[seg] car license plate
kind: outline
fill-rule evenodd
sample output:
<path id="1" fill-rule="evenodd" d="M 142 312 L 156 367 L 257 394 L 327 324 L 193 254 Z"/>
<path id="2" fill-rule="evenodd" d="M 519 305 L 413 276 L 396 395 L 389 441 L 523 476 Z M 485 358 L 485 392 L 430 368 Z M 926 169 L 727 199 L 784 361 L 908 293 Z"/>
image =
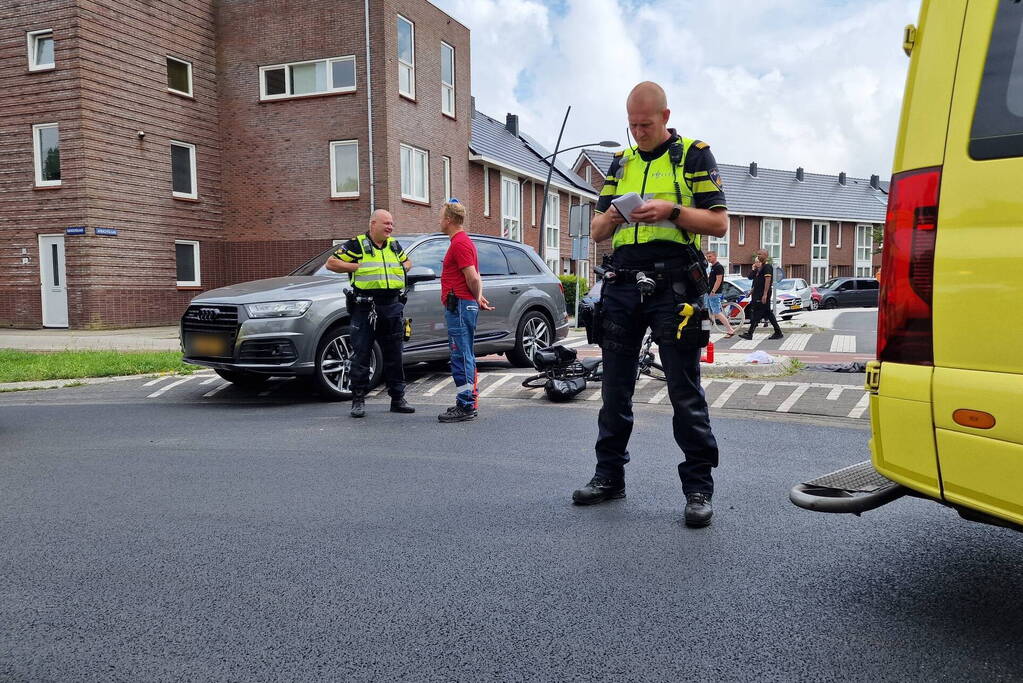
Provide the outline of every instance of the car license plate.
<path id="1" fill-rule="evenodd" d="M 799 309 L 801 309 L 801 302 L 796 302 L 792 304 L 791 304 L 790 308 L 794 310 Z"/>
<path id="2" fill-rule="evenodd" d="M 223 356 L 227 355 L 227 342 L 223 337 L 214 335 L 190 335 L 188 344 L 191 354 L 198 356 Z"/>

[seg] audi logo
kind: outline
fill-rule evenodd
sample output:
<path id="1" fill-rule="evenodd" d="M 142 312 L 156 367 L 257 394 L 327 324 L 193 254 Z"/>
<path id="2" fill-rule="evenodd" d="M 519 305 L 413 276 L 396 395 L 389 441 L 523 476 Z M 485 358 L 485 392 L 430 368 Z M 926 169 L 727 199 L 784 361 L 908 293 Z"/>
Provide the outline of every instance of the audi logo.
<path id="1" fill-rule="evenodd" d="M 221 311 L 217 308 L 200 308 L 196 313 L 196 317 L 201 321 L 207 321 L 207 322 L 216 320 Z"/>

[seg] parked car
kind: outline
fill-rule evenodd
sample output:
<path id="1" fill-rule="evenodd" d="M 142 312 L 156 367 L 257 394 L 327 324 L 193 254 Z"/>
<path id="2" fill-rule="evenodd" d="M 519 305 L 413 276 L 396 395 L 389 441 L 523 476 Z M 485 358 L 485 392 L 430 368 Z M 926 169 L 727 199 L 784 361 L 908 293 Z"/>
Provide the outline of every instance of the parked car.
<path id="1" fill-rule="evenodd" d="M 817 286 L 815 285 L 811 285 L 811 309 L 816 310 L 820 307 L 821 295 Z"/>
<path id="2" fill-rule="evenodd" d="M 779 281 L 775 289 L 775 294 L 780 314 L 789 317 L 794 313 L 804 310 L 810 310 L 812 302 L 811 289 L 807 282 L 800 278 L 787 278 Z"/>
<path id="3" fill-rule="evenodd" d="M 752 281 L 750 278 L 739 275 L 726 275 L 723 280 L 732 284 L 742 290 L 748 293 L 752 288 Z"/>
<path id="4" fill-rule="evenodd" d="M 334 249 L 324 251 L 285 277 L 256 280 L 205 292 L 192 300 L 181 320 L 181 336 L 185 362 L 212 368 L 223 378 L 240 386 L 257 387 L 273 376 L 297 376 L 310 378 L 327 400 L 349 399 L 350 342 L 344 288 L 348 286 L 348 276 L 327 271 L 324 264 Z M 484 292 L 496 311 L 480 313 L 475 343 L 476 355 L 505 354 L 513 366 L 530 367 L 532 351 L 568 335 L 568 317 L 561 283 L 530 247 L 510 240 L 472 234 L 478 253 Z M 408 363 L 448 359 L 449 351 L 438 275 L 450 240 L 442 234 L 398 236 L 414 266 L 408 273 L 410 290 L 404 314 L 412 319 L 413 336 L 405 345 L 404 359 Z M 381 350 L 375 347 L 371 364 L 371 383 L 378 382 L 381 370 Z"/>
<path id="5" fill-rule="evenodd" d="M 853 277 L 837 277 L 825 282 L 819 289 L 821 300 L 821 307 L 831 309 L 841 307 L 854 307 L 858 306 L 873 307 L 878 306 L 879 288 L 879 283 L 875 278 Z"/>

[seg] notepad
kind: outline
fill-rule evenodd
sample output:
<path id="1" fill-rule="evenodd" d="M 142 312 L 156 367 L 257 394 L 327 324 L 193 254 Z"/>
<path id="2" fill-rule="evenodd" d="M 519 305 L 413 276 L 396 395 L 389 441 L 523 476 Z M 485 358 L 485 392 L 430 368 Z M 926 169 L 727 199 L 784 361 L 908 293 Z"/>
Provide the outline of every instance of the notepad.
<path id="1" fill-rule="evenodd" d="M 618 211 L 628 222 L 633 222 L 630 214 L 644 204 L 645 200 L 638 194 L 634 192 L 630 192 L 612 200 L 612 203 Z"/>

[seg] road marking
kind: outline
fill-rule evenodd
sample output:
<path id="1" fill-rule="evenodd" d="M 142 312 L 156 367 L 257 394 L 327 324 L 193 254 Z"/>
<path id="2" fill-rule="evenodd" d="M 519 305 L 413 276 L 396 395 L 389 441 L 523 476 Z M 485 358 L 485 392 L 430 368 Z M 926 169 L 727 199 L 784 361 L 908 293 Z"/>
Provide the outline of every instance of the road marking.
<path id="1" fill-rule="evenodd" d="M 826 398 L 826 400 L 833 401 L 839 399 L 844 388 L 842 387 L 834 387 L 829 393 Z"/>
<path id="2" fill-rule="evenodd" d="M 499 387 L 512 378 L 513 374 L 502 374 L 497 376 L 497 380 L 481 392 L 479 394 L 480 397 L 484 397 L 489 395 L 496 391 Z"/>
<path id="3" fill-rule="evenodd" d="M 802 384 L 796 386 L 790 396 L 781 403 L 776 410 L 776 412 L 789 412 L 798 400 L 811 386 L 807 384 Z"/>
<path id="4" fill-rule="evenodd" d="M 439 392 L 443 388 L 447 385 L 454 383 L 453 376 L 447 376 L 446 378 L 436 384 L 430 389 L 423 394 L 426 396 L 432 396 Z"/>
<path id="5" fill-rule="evenodd" d="M 668 390 L 667 383 L 665 383 L 665 386 L 654 394 L 646 403 L 655 404 L 659 403 L 667 396 Z"/>
<path id="6" fill-rule="evenodd" d="M 807 344 L 813 335 L 809 334 L 795 333 L 797 334 L 790 334 L 783 342 L 779 348 L 779 350 L 784 350 L 801 351 L 805 350 Z"/>
<path id="7" fill-rule="evenodd" d="M 715 333 L 710 336 L 710 343 L 716 343 L 725 337 L 725 333 Z"/>
<path id="8" fill-rule="evenodd" d="M 711 406 L 713 408 L 719 408 L 724 406 L 727 401 L 741 385 L 739 382 L 732 382 L 714 402 Z"/>
<path id="9" fill-rule="evenodd" d="M 230 386 L 231 384 L 230 382 L 226 382 L 212 390 L 206 393 L 201 397 L 206 398 L 211 397 Z"/>
<path id="10" fill-rule="evenodd" d="M 160 396 L 175 387 L 185 383 L 194 378 L 191 377 L 186 377 L 182 379 L 167 385 L 159 389 L 151 394 L 146 397 L 148 398 L 155 398 Z"/>
<path id="11" fill-rule="evenodd" d="M 569 343 L 561 344 L 566 348 L 574 348 L 587 345 L 590 343 L 584 337 L 583 339 Z"/>
<path id="12" fill-rule="evenodd" d="M 367 398 L 374 397 L 380 394 L 386 387 L 386 383 L 381 383 L 378 387 L 369 392 L 367 392 L 366 396 Z"/>
<path id="13" fill-rule="evenodd" d="M 754 349 L 769 336 L 767 333 L 758 333 L 754 335 L 753 340 L 741 339 L 730 347 L 732 349 Z"/>
<path id="14" fill-rule="evenodd" d="M 219 376 L 213 376 L 208 379 L 205 380 L 200 384 L 204 385 L 208 385 L 216 382 L 220 379 Z"/>
<path id="15" fill-rule="evenodd" d="M 170 376 L 163 376 L 152 380 L 142 385 L 145 387 L 148 387 L 164 381 L 170 378 Z"/>
<path id="16" fill-rule="evenodd" d="M 596 401 L 602 399 L 602 390 L 598 387 L 593 390 L 584 400 L 591 401 Z"/>
<path id="17" fill-rule="evenodd" d="M 835 353 L 839 352 L 844 353 L 852 353 L 856 351 L 856 337 L 853 335 L 835 335 L 832 340 L 830 352 Z"/>
<path id="18" fill-rule="evenodd" d="M 757 392 L 757 396 L 768 396 L 771 392 L 775 384 L 773 383 L 765 383 L 763 387 Z"/>
<path id="19" fill-rule="evenodd" d="M 847 416 L 851 418 L 861 418 L 868 408 L 869 406 L 869 402 L 870 394 L 865 392 L 855 406 Z"/>

